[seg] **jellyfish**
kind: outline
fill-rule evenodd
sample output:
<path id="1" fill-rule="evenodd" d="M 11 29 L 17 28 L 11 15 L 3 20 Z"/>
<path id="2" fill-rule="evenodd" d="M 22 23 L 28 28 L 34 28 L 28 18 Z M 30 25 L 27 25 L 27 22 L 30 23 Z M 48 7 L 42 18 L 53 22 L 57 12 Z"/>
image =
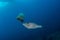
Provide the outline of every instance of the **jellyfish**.
<path id="1" fill-rule="evenodd" d="M 24 21 L 24 14 L 22 13 L 18 13 L 20 14 L 16 17 L 17 19 L 18 20 L 23 23 Z"/>

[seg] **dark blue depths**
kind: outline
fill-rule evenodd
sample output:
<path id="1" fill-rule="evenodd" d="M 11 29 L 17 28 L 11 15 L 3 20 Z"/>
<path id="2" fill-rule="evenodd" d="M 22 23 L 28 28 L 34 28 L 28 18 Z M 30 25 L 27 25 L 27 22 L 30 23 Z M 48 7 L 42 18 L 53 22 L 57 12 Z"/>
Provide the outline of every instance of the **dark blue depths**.
<path id="1" fill-rule="evenodd" d="M 8 1 L 9 3 L 10 4 L 6 7 L 0 9 L 0 40 L 46 40 L 47 38 L 46 37 L 50 34 L 55 32 L 59 32 L 60 30 L 59 31 L 60 27 L 60 5 L 59 0 L 31 0 L 27 1 L 29 0 L 24 1 L 26 0 L 20 1 L 16 0 L 5 0 Z M 16 16 L 20 13 L 24 13 L 25 15 L 25 22 L 33 22 L 39 24 L 43 26 L 43 28 L 39 29 L 30 30 L 24 27 L 21 22 L 19 22 L 16 18 Z M 4 0 L 2 0 L 4 1 L 6 1 Z"/>

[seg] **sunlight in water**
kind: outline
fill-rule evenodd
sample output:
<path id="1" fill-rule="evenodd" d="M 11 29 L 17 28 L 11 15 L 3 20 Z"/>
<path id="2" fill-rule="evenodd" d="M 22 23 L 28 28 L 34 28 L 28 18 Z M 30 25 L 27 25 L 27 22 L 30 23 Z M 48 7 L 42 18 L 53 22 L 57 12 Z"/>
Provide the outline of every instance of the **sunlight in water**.
<path id="1" fill-rule="evenodd" d="M 0 2 L 0 7 L 4 7 L 7 6 L 8 2 Z"/>

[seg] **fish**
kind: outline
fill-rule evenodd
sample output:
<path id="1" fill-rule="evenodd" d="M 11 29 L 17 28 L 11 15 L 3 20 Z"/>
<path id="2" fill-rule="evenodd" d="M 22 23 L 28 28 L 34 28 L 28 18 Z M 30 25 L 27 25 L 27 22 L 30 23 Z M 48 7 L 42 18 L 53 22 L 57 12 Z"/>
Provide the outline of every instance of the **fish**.
<path id="1" fill-rule="evenodd" d="M 22 24 L 22 25 L 28 29 L 33 29 L 42 28 L 42 25 L 39 25 L 35 23 L 31 22 L 24 22 L 25 15 L 22 13 L 18 13 L 20 14 L 16 17 L 18 21 L 19 20 Z"/>
<path id="2" fill-rule="evenodd" d="M 20 14 L 16 17 L 17 19 L 18 20 L 23 23 L 24 21 L 24 14 L 22 13 L 18 13 Z"/>
<path id="3" fill-rule="evenodd" d="M 23 23 L 23 27 L 24 26 L 28 29 L 33 29 L 42 28 L 42 25 L 39 25 L 35 23 Z"/>

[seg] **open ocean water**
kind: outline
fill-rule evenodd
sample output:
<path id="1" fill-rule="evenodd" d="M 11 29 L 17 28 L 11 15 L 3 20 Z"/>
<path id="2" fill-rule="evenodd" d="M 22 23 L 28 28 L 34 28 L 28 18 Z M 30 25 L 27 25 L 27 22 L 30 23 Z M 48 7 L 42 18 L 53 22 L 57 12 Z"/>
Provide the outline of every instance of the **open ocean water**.
<path id="1" fill-rule="evenodd" d="M 59 4 L 60 0 L 0 0 L 0 2 L 8 2 L 7 4 L 3 3 L 3 4 L 0 3 L 0 40 L 47 40 L 48 39 L 49 40 L 47 37 L 51 34 L 53 33 L 60 32 L 60 2 Z M 25 22 L 31 22 L 39 24 L 43 26 L 42 28 L 30 30 L 24 27 L 21 22 L 19 22 L 16 18 L 19 13 L 24 13 L 25 17 L 24 23 Z M 50 40 L 52 40 L 51 38 Z"/>

